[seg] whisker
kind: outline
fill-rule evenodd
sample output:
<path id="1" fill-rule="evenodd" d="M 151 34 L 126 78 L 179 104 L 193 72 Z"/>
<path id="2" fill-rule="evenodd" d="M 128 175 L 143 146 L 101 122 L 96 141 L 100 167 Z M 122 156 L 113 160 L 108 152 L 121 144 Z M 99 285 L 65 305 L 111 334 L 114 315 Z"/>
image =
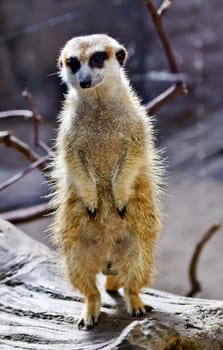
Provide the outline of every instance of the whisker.
<path id="1" fill-rule="evenodd" d="M 56 75 L 59 75 L 59 72 L 53 72 L 55 73 L 51 73 L 46 76 L 48 77 Z"/>

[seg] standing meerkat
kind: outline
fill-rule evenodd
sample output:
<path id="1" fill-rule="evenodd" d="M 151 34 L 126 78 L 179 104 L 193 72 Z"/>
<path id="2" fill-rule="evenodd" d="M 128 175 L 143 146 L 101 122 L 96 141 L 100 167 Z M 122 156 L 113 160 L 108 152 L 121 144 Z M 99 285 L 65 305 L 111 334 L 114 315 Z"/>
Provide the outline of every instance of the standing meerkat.
<path id="1" fill-rule="evenodd" d="M 160 172 L 161 166 L 157 152 L 154 147 L 153 134 L 150 119 L 131 87 L 123 69 L 127 56 L 126 49 L 114 39 L 104 34 L 98 34 L 73 38 L 67 42 L 60 55 L 58 63 L 62 80 L 68 85 L 68 91 L 59 120 L 60 124 L 56 144 L 53 179 L 55 188 L 53 203 L 55 210 L 55 218 L 53 226 L 53 237 L 65 258 L 68 276 L 73 286 L 84 295 L 86 303 L 78 325 L 82 327 L 91 328 L 98 322 L 100 311 L 100 294 L 96 284 L 96 275 L 101 272 L 106 276 L 105 287 L 107 291 L 116 291 L 122 286 L 128 314 L 139 317 L 146 313 L 146 308 L 139 296 L 140 288 L 150 285 L 153 277 L 154 256 L 155 244 L 159 235 L 161 224 L 161 213 L 159 197 Z"/>

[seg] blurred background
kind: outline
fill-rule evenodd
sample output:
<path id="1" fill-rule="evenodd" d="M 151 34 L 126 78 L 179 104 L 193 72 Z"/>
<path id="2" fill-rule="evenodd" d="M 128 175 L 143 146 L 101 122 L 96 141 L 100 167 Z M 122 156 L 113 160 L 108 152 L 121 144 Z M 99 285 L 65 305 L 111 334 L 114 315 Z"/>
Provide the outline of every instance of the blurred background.
<path id="1" fill-rule="evenodd" d="M 155 117 L 158 147 L 165 149 L 168 184 L 165 199 L 165 223 L 158 249 L 157 260 L 158 272 L 155 287 L 164 290 L 179 294 L 186 294 L 190 288 L 188 273 L 189 264 L 196 245 L 212 224 L 221 224 L 223 220 L 223 77 L 222 69 L 223 63 L 223 8 L 221 0 L 177 0 L 163 17 L 164 26 L 172 45 L 180 69 L 188 86 L 189 92 L 187 96 L 179 97 L 162 108 Z M 51 146 L 57 130 L 56 117 L 61 107 L 65 88 L 54 73 L 57 71 L 56 63 L 60 50 L 69 38 L 83 34 L 106 33 L 116 38 L 128 48 L 129 56 L 127 71 L 134 87 L 144 103 L 148 102 L 172 84 L 167 79 L 168 75 L 159 72 L 168 72 L 168 65 L 149 14 L 142 0 L 66 0 L 62 1 L 56 0 L 0 0 L 0 111 L 15 109 L 28 109 L 27 102 L 21 94 L 25 87 L 29 88 L 33 95 L 37 109 L 44 118 L 40 128 L 41 139 Z M 221 228 L 208 243 L 203 250 L 198 270 L 199 279 L 202 283 L 202 291 L 196 296 L 210 298 L 223 298 L 223 229 Z M 0 191 L 0 214 L 9 211 L 23 208 L 46 201 L 44 197 L 48 192 L 48 187 L 39 170 L 34 170 L 21 180 L 9 188 Z M 0 144 L 0 183 L 27 166 L 27 162 L 14 150 Z M 13 134 L 29 144 L 35 151 L 31 121 L 15 118 L 0 119 L 0 130 L 10 130 Z M 48 235 L 45 231 L 52 219 L 48 217 L 17 225 L 30 235 L 51 246 Z M 154 0 L 154 5 L 159 6 L 161 2 Z"/>

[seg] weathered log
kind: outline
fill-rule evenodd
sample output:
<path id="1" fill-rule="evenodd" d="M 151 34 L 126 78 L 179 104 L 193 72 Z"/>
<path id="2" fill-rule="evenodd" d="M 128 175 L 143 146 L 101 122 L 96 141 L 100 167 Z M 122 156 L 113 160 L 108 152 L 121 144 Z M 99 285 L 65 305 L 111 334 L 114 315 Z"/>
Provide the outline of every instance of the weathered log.
<path id="1" fill-rule="evenodd" d="M 71 289 L 63 276 L 63 267 L 57 254 L 39 242 L 35 241 L 6 221 L 0 220 L 0 350 L 17 349 L 47 350 L 108 349 L 115 349 L 186 350 L 223 350 L 223 301 L 195 299 L 188 298 L 150 289 L 145 289 L 142 294 L 143 301 L 154 307 L 154 311 L 141 319 L 133 319 L 126 314 L 122 294 L 110 295 L 104 291 L 102 286 L 103 278 L 99 278 L 100 289 L 102 293 L 102 312 L 99 325 L 93 330 L 89 331 L 78 330 L 77 323 L 83 304 L 83 299 L 79 294 Z"/>

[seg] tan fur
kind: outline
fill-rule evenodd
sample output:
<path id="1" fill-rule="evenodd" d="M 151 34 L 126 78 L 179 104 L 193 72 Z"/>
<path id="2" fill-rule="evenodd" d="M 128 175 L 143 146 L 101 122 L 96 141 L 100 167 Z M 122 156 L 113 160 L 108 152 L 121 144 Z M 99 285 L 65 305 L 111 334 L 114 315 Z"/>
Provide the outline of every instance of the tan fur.
<path id="1" fill-rule="evenodd" d="M 54 196 L 55 218 L 53 226 L 53 236 L 66 260 L 67 274 L 73 286 L 85 296 L 86 304 L 79 325 L 89 328 L 97 323 L 100 311 L 100 294 L 96 284 L 96 275 L 101 272 L 108 275 L 105 287 L 112 292 L 123 286 L 128 313 L 134 315 L 145 314 L 145 308 L 138 294 L 142 287 L 150 285 L 153 278 L 154 252 L 155 244 L 159 235 L 161 223 L 161 214 L 159 198 L 160 171 L 161 167 L 158 155 L 154 147 L 153 134 L 150 119 L 131 88 L 123 70 L 114 55 L 121 46 L 117 41 L 105 35 L 94 35 L 73 39 L 68 42 L 62 52 L 60 58 L 63 63 L 61 74 L 70 87 L 61 113 L 59 117 L 60 123 L 56 144 L 56 150 L 54 159 L 55 167 L 53 176 L 55 191 Z M 65 59 L 71 53 L 80 59 L 87 60 L 90 53 L 97 51 L 99 47 L 109 52 L 109 58 L 99 73 L 104 75 L 102 81 L 93 88 L 82 89 L 70 81 L 66 72 Z M 86 208 L 92 211 L 97 210 L 95 219 L 89 218 Z M 126 214 L 123 220 L 117 212 L 126 206 Z"/>

